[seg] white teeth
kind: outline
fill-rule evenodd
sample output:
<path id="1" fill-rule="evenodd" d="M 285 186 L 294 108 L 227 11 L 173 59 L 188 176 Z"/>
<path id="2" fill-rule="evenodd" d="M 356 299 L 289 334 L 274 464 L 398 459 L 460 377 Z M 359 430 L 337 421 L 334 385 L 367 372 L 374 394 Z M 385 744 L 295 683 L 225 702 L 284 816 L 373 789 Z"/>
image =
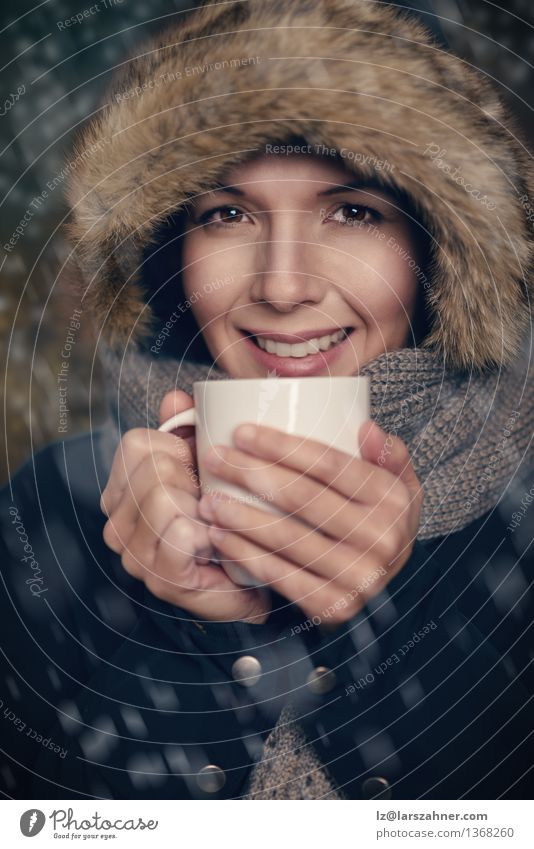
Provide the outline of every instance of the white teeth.
<path id="1" fill-rule="evenodd" d="M 319 351 L 326 351 L 333 345 L 340 341 L 347 335 L 344 330 L 340 330 L 335 333 L 318 338 L 314 338 L 304 342 L 293 344 L 279 342 L 263 337 L 257 337 L 257 342 L 260 348 L 281 357 L 294 357 L 298 358 L 317 353 Z"/>

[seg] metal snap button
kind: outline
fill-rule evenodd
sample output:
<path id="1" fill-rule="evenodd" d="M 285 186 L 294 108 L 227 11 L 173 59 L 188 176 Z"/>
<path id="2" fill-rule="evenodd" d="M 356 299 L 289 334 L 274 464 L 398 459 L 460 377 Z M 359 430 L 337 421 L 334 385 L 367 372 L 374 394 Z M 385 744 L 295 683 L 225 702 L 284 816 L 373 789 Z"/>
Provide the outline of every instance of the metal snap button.
<path id="1" fill-rule="evenodd" d="M 362 784 L 362 793 L 364 797 L 369 799 L 375 798 L 392 799 L 392 791 L 389 782 L 386 778 L 379 776 L 373 776 L 366 779 Z"/>
<path id="2" fill-rule="evenodd" d="M 196 776 L 197 784 L 202 791 L 208 793 L 216 793 L 221 790 L 226 782 L 226 776 L 224 771 L 217 765 L 210 764 L 202 768 Z"/>
<path id="3" fill-rule="evenodd" d="M 244 687 L 251 687 L 259 681 L 262 673 L 262 665 L 256 657 L 250 655 L 246 655 L 239 658 L 233 663 L 231 672 L 234 680 Z"/>
<path id="4" fill-rule="evenodd" d="M 336 677 L 334 672 L 326 666 L 318 666 L 308 675 L 307 684 L 308 688 L 315 694 L 322 695 L 331 691 L 336 686 Z"/>

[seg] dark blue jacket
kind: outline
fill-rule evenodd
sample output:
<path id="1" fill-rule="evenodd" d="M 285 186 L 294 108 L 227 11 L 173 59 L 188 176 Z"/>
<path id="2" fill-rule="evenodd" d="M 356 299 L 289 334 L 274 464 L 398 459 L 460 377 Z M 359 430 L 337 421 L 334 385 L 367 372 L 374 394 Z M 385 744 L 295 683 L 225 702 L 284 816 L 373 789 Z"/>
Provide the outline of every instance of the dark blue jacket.
<path id="1" fill-rule="evenodd" d="M 127 574 L 101 538 L 105 519 L 99 509 L 99 495 L 106 481 L 115 444 L 107 429 L 47 447 L 24 466 L 0 494 L 2 586 L 1 748 L 0 790 L 12 798 L 238 798 L 246 793 L 251 770 L 284 705 L 291 703 L 309 742 L 346 798 L 360 799 L 380 793 L 392 799 L 532 798 L 534 766 L 532 584 L 534 561 L 527 539 L 528 512 L 517 532 L 506 531 L 513 505 L 507 504 L 443 539 L 415 545 L 412 557 L 394 580 L 351 621 L 333 630 L 309 624 L 300 609 L 276 596 L 279 609 L 264 626 L 203 621 L 158 599 Z M 235 661 L 244 656 L 259 660 L 260 675 L 251 687 L 237 681 Z M 202 770 L 209 764 L 221 768 L 211 786 Z M 324 667 L 323 687 L 313 686 L 314 670 Z"/>

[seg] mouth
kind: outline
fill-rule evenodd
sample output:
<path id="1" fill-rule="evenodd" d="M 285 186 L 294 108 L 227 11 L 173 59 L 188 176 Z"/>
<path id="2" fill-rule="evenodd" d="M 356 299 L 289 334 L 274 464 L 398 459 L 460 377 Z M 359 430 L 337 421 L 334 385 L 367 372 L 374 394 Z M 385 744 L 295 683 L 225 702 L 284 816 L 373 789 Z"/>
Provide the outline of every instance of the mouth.
<path id="1" fill-rule="evenodd" d="M 356 328 L 351 326 L 343 328 L 334 328 L 302 332 L 297 334 L 287 334 L 270 331 L 254 331 L 247 329 L 240 329 L 248 349 L 258 363 L 270 371 L 274 370 L 278 375 L 293 376 L 301 376 L 312 375 L 330 367 L 341 354 Z"/>

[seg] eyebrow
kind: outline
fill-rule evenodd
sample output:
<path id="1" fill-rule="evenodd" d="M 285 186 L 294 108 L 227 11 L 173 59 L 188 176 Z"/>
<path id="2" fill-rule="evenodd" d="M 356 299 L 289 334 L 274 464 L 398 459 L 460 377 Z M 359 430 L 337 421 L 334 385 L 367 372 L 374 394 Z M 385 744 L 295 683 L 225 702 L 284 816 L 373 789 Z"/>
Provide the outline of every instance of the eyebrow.
<path id="1" fill-rule="evenodd" d="M 246 192 L 234 186 L 228 186 L 220 184 L 216 184 L 211 191 L 222 191 L 239 196 L 245 196 Z"/>
<path id="2" fill-rule="evenodd" d="M 388 189 L 377 180 L 370 178 L 366 179 L 355 180 L 345 184 L 339 184 L 318 193 L 318 197 L 330 196 L 338 193 L 342 193 L 348 190 L 357 190 L 376 189 L 387 193 Z M 245 196 L 246 192 L 235 186 L 226 186 L 221 184 L 217 184 L 213 187 L 213 191 L 222 191 L 237 196 Z"/>
<path id="3" fill-rule="evenodd" d="M 388 192 L 388 189 L 376 180 L 370 178 L 365 180 L 355 180 L 344 184 L 340 184 L 331 188 L 318 193 L 319 197 L 332 195 L 337 193 L 341 193 L 348 190 L 358 190 L 377 189 L 381 191 Z"/>

